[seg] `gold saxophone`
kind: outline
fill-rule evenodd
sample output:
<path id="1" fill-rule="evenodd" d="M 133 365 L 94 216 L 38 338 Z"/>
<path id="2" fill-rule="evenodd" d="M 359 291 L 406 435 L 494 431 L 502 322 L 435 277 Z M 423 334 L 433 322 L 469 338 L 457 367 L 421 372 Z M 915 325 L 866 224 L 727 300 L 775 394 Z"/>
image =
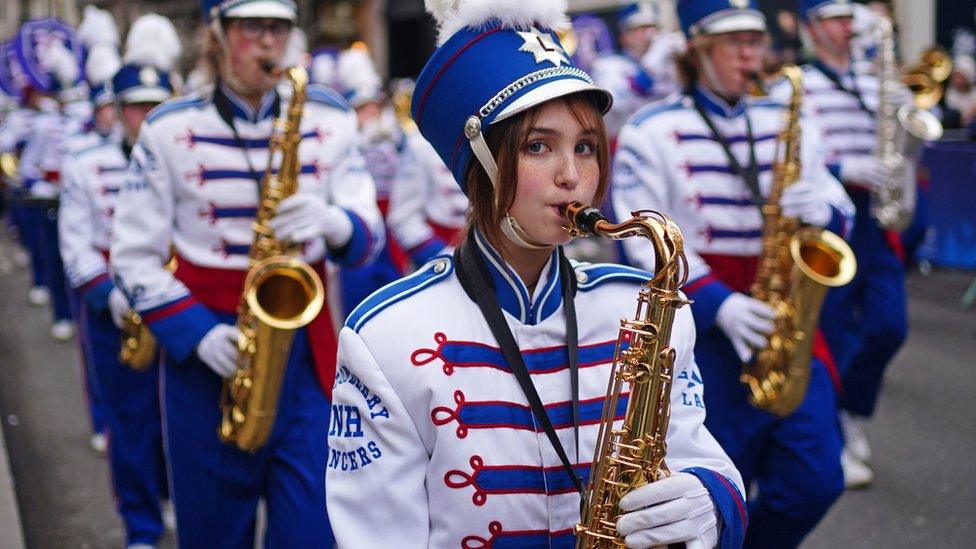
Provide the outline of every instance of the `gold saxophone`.
<path id="1" fill-rule="evenodd" d="M 757 351 L 754 360 L 744 365 L 740 380 L 750 388 L 749 400 L 756 407 L 782 417 L 791 413 L 803 401 L 809 380 L 813 338 L 817 325 L 822 303 L 828 288 L 848 284 L 856 272 L 856 259 L 851 249 L 841 237 L 829 231 L 813 227 L 801 227 L 797 218 L 783 217 L 779 203 L 784 190 L 798 180 L 800 175 L 800 109 L 803 91 L 802 69 L 788 64 L 778 71 L 791 85 L 791 95 L 786 113 L 786 122 L 777 142 L 777 154 L 773 170 L 773 184 L 766 203 L 762 207 L 763 222 L 762 247 L 755 279 L 750 289 L 753 297 L 766 303 L 776 312 L 775 329 L 764 348 Z"/>
<path id="2" fill-rule="evenodd" d="M 597 209 L 573 202 L 564 208 L 568 221 L 567 230 L 572 236 L 593 235 L 611 239 L 621 239 L 635 236 L 647 238 L 654 247 L 658 267 L 652 278 L 643 284 L 638 295 L 637 313 L 633 319 L 622 319 L 594 457 L 581 511 L 581 523 L 576 526 L 577 548 L 620 548 L 625 545 L 616 530 L 620 498 L 635 488 L 671 476 L 666 463 L 666 437 L 670 415 L 670 394 L 676 350 L 669 345 L 676 309 L 691 303 L 678 292 L 687 275 L 687 264 L 683 249 L 683 237 L 676 224 L 665 215 L 654 212 L 634 212 L 632 218 L 622 223 L 612 225 Z M 630 390 L 626 414 L 619 428 L 614 428 L 615 411 L 626 386 Z"/>
<path id="3" fill-rule="evenodd" d="M 294 194 L 298 190 L 300 129 L 300 122 L 306 98 L 307 72 L 298 66 L 282 71 L 292 84 L 292 97 L 284 116 L 275 120 L 269 144 L 269 159 L 262 183 L 258 209 L 253 226 L 254 239 L 250 249 L 249 266 L 238 311 L 237 327 L 240 331 L 238 368 L 234 376 L 224 381 L 221 402 L 222 420 L 218 432 L 222 441 L 235 443 L 242 451 L 254 452 L 264 445 L 273 427 L 286 365 L 295 331 L 311 322 L 319 314 L 324 302 L 324 287 L 318 275 L 309 265 L 294 257 L 299 246 L 291 246 L 276 238 L 268 223 L 274 215 L 281 200 Z M 274 161 L 279 152 L 282 157 L 277 175 L 273 172 Z"/>
<path id="4" fill-rule="evenodd" d="M 123 324 L 120 329 L 121 335 L 121 342 L 119 354 L 119 361 L 136 371 L 143 371 L 150 367 L 157 359 L 158 342 L 139 314 L 131 307 L 123 318 Z M 171 273 L 176 272 L 177 260 L 174 255 L 164 267 Z"/>

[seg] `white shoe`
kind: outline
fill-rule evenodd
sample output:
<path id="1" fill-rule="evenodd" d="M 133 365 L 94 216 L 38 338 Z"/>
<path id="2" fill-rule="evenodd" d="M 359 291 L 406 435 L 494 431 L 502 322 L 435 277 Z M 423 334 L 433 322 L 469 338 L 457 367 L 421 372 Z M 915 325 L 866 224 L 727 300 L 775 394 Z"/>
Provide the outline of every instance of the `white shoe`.
<path id="1" fill-rule="evenodd" d="M 161 515 L 164 526 L 167 531 L 174 532 L 176 528 L 176 523 L 175 510 L 171 500 L 161 500 L 160 507 Z"/>
<path id="2" fill-rule="evenodd" d="M 845 487 L 849 489 L 856 489 L 869 487 L 873 481 L 873 472 L 869 466 L 855 456 L 845 447 L 841 455 L 841 463 L 844 475 Z"/>
<path id="3" fill-rule="evenodd" d="M 155 546 L 153 545 L 141 543 L 136 543 L 138 544 L 132 544 L 127 546 L 127 549 L 155 549 Z"/>
<path id="4" fill-rule="evenodd" d="M 68 341 L 75 335 L 74 323 L 69 320 L 61 320 L 56 322 L 51 326 L 50 333 L 53 338 L 58 341 Z"/>
<path id="5" fill-rule="evenodd" d="M 28 300 L 32 305 L 39 306 L 47 305 L 50 301 L 50 292 L 46 287 L 40 286 L 35 286 L 29 290 L 28 296 Z"/>
<path id="6" fill-rule="evenodd" d="M 862 427 L 864 420 L 855 417 L 842 410 L 839 415 L 845 445 L 858 460 L 866 463 L 871 460 L 871 449 L 867 438 Z"/>
<path id="7" fill-rule="evenodd" d="M 90 441 L 90 447 L 97 455 L 101 456 L 105 456 L 107 452 L 107 440 L 106 436 L 102 433 L 96 433 L 91 436 Z"/>

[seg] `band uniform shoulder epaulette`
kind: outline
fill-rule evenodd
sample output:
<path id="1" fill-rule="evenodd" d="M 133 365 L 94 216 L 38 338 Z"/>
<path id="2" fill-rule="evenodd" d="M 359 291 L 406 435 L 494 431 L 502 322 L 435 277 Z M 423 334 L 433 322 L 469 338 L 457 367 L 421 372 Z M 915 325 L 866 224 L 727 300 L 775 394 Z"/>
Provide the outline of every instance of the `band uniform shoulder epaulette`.
<path id="1" fill-rule="evenodd" d="M 351 111 L 351 107 L 347 101 L 339 94 L 330 88 L 326 86 L 315 84 L 310 84 L 307 89 L 307 97 L 308 101 L 327 105 L 346 112 Z"/>
<path id="2" fill-rule="evenodd" d="M 440 256 L 431 260 L 411 275 L 393 282 L 376 291 L 359 304 L 350 314 L 344 325 L 358 332 L 368 321 L 387 308 L 414 295 L 431 286 L 447 278 L 452 274 L 454 269 L 453 258 L 449 256 Z"/>
<path id="3" fill-rule="evenodd" d="M 89 153 L 103 148 L 109 146 L 118 146 L 110 139 L 101 138 L 97 140 L 97 141 L 86 145 L 77 150 L 72 153 L 72 158 L 78 159 Z"/>
<path id="4" fill-rule="evenodd" d="M 671 96 L 669 97 L 646 105 L 638 110 L 630 119 L 627 124 L 633 126 L 640 126 L 650 119 L 663 113 L 684 109 L 686 106 L 683 100 L 683 96 Z"/>
<path id="5" fill-rule="evenodd" d="M 170 99 L 158 105 L 149 112 L 146 118 L 146 123 L 151 123 L 155 122 L 161 118 L 173 113 L 182 111 L 191 108 L 198 108 L 210 103 L 210 95 L 205 96 L 198 94 L 193 94 L 188 96 L 183 96 Z"/>
<path id="6" fill-rule="evenodd" d="M 613 263 L 574 263 L 577 281 L 577 288 L 581 291 L 588 291 L 608 282 L 621 281 L 642 284 L 651 279 L 653 275 L 640 269 Z"/>

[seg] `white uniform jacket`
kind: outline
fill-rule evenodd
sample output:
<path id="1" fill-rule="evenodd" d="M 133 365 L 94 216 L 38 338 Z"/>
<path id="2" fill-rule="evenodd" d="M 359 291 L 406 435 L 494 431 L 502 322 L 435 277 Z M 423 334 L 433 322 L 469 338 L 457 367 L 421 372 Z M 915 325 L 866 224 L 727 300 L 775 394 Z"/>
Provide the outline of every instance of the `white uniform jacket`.
<path id="1" fill-rule="evenodd" d="M 340 548 L 374 548 L 573 547 L 580 498 L 543 429 L 534 422 L 531 409 L 477 305 L 469 299 L 455 274 L 453 257 L 443 256 L 432 260 L 417 272 L 378 291 L 353 311 L 341 332 L 338 369 L 334 388 L 327 474 L 328 513 Z M 635 269 L 610 264 L 577 266 L 576 312 L 578 320 L 580 429 L 578 449 L 574 442 L 562 288 L 554 252 L 531 298 L 522 282 L 489 246 L 477 237 L 478 250 L 485 258 L 505 317 L 567 455 L 585 482 L 589 473 L 621 317 L 633 312 L 639 285 L 649 275 Z M 735 531 L 744 531 L 745 511 L 740 474 L 703 424 L 705 413 L 700 375 L 692 357 L 696 329 L 686 307 L 677 313 L 672 342 L 677 351 L 668 438 L 668 464 L 672 471 L 687 470 L 698 476 L 709 490 L 723 521 L 723 544 L 728 547 Z M 625 410 L 625 403 L 617 408 L 618 420 Z"/>
<path id="2" fill-rule="evenodd" d="M 239 285 L 243 279 L 232 274 L 246 272 L 259 193 L 258 186 L 268 162 L 268 142 L 277 102 L 284 113 L 288 103 L 272 91 L 265 96 L 257 112 L 227 88 L 169 100 L 152 111 L 142 126 L 116 210 L 111 262 L 121 288 L 174 360 L 183 361 L 218 319 L 192 295 L 185 283 L 163 267 L 174 250 L 180 264 L 188 269 L 221 270 Z M 311 193 L 343 209 L 355 226 L 351 239 L 340 249 L 327 250 L 322 237 L 303 243 L 302 260 L 314 264 L 326 257 L 341 265 L 359 265 L 372 259 L 384 239 L 373 183 L 356 148 L 356 117 L 344 100 L 327 88 L 310 85 L 301 125 L 299 193 Z M 218 113 L 218 103 L 232 119 L 237 135 Z"/>
<path id="3" fill-rule="evenodd" d="M 18 149 L 24 146 L 30 135 L 31 123 L 32 119 L 40 112 L 36 110 L 25 108 L 18 108 L 7 113 L 0 124 L 0 153 L 7 153 L 18 152 Z"/>
<path id="4" fill-rule="evenodd" d="M 611 109 L 604 117 L 610 137 L 617 136 L 628 119 L 640 108 L 652 101 L 662 98 L 678 89 L 673 75 L 663 66 L 660 71 L 644 67 L 641 62 L 623 53 L 603 55 L 594 61 L 591 71 L 595 83 L 611 92 L 613 99 Z"/>
<path id="5" fill-rule="evenodd" d="M 415 265 L 420 266 L 443 251 L 450 242 L 449 235 L 461 230 L 464 226 L 469 205 L 468 200 L 450 172 L 431 145 L 417 131 L 404 135 L 404 142 L 400 155 L 396 185 L 392 188 L 387 222 L 392 234 L 412 259 Z"/>
<path id="6" fill-rule="evenodd" d="M 25 188 L 31 191 L 33 195 L 45 198 L 55 198 L 60 192 L 61 165 L 66 157 L 64 142 L 68 137 L 81 132 L 83 124 L 82 120 L 58 111 L 41 112 L 32 118 L 30 135 L 24 147 L 20 161 L 20 176 Z"/>
<path id="7" fill-rule="evenodd" d="M 66 276 L 71 286 L 83 294 L 96 289 L 107 297 L 107 293 L 112 287 L 108 267 L 108 256 L 112 240 L 112 220 L 119 192 L 125 181 L 128 162 L 120 144 L 112 139 L 102 137 L 92 144 L 76 152 L 65 161 L 62 170 L 62 188 L 58 222 L 59 226 L 59 243 Z"/>
<path id="8" fill-rule="evenodd" d="M 819 126 L 819 136 L 823 144 L 826 164 L 837 179 L 841 179 L 840 165 L 843 157 L 873 155 L 876 143 L 876 115 L 879 103 L 879 78 L 872 73 L 874 64 L 867 62 L 853 62 L 847 73 L 840 75 L 820 61 L 804 65 L 804 97 L 803 110 L 806 117 L 815 117 Z M 896 96 L 896 103 L 905 104 L 911 101 L 911 93 L 898 83 L 900 89 Z M 847 91 L 838 88 L 827 75 L 837 78 Z M 846 185 L 857 188 L 858 184 L 842 181 Z"/>
<path id="9" fill-rule="evenodd" d="M 621 132 L 612 175 L 612 194 L 615 213 L 618 219 L 627 219 L 633 210 L 650 209 L 660 211 L 674 218 L 683 233 L 690 267 L 689 280 L 684 290 L 694 299 L 695 320 L 700 333 L 711 327 L 719 305 L 732 290 L 745 291 L 753 278 L 755 261 L 761 251 L 762 217 L 745 182 L 734 172 L 721 146 L 695 108 L 691 96 L 677 94 L 638 111 Z M 693 92 L 718 130 L 730 144 L 732 153 L 743 168 L 750 165 L 747 124 L 751 125 L 761 194 L 768 196 L 772 181 L 772 166 L 783 121 L 783 105 L 768 99 L 744 99 L 734 107 L 699 86 Z M 802 179 L 815 181 L 822 190 L 822 199 L 832 207 L 833 215 L 828 228 L 843 236 L 849 231 L 854 213 L 853 206 L 840 184 L 826 169 L 816 143 L 820 133 L 808 117 L 802 121 L 801 155 Z M 640 268 L 654 268 L 650 247 L 631 239 L 622 242 L 628 262 Z"/>

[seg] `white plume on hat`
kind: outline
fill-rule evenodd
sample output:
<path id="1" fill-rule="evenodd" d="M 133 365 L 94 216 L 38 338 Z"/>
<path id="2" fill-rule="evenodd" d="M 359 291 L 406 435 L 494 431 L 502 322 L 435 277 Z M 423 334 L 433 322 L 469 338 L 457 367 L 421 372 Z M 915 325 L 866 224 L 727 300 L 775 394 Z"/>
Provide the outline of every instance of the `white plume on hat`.
<path id="1" fill-rule="evenodd" d="M 108 11 L 100 9 L 93 5 L 87 5 L 84 10 L 83 19 L 77 30 L 77 34 L 81 42 L 89 48 L 102 44 L 107 44 L 118 47 L 120 42 L 119 30 L 113 17 Z"/>
<path id="2" fill-rule="evenodd" d="M 112 78 L 121 67 L 121 61 L 115 46 L 108 43 L 94 45 L 89 51 L 85 67 L 85 71 L 87 79 L 91 84 L 96 85 L 106 82 Z"/>
<path id="3" fill-rule="evenodd" d="M 53 76 L 57 80 L 61 87 L 68 87 L 74 84 L 80 75 L 79 61 L 73 52 L 67 48 L 62 40 L 56 40 L 48 44 L 40 53 L 39 60 L 42 68 Z"/>
<path id="4" fill-rule="evenodd" d="M 126 41 L 125 53 L 123 59 L 124 63 L 151 66 L 161 71 L 167 72 L 173 70 L 175 63 L 182 51 L 181 43 L 175 28 L 168 18 L 155 14 L 146 14 L 137 19 L 130 29 Z"/>
<path id="5" fill-rule="evenodd" d="M 336 58 L 328 54 L 319 54 L 312 58 L 310 70 L 310 77 L 312 82 L 329 86 L 331 87 L 335 85 L 336 75 Z"/>
<path id="6" fill-rule="evenodd" d="M 380 77 L 377 73 L 367 50 L 363 48 L 354 47 L 340 53 L 337 63 L 337 73 L 343 89 L 367 96 L 374 96 L 382 89 L 382 82 Z"/>
<path id="7" fill-rule="evenodd" d="M 442 44 L 459 30 L 466 27 L 479 28 L 496 19 L 504 28 L 527 29 L 535 24 L 552 29 L 562 29 L 569 25 L 566 15 L 567 2 L 563 0 L 425 0 L 426 7 L 438 23 L 438 45 Z"/>

